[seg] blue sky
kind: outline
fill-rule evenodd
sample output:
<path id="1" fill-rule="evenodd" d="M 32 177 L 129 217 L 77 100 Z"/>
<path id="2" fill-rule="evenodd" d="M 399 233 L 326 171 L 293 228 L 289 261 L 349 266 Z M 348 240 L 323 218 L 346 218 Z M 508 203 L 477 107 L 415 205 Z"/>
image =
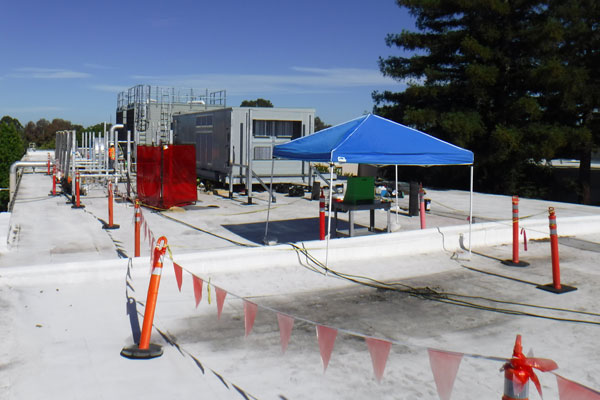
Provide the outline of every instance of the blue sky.
<path id="1" fill-rule="evenodd" d="M 340 123 L 372 110 L 371 91 L 376 90 L 401 90 L 403 85 L 381 75 L 377 64 L 378 56 L 400 55 L 399 50 L 385 46 L 385 34 L 414 29 L 414 20 L 392 0 L 348 1 L 306 0 L 302 1 L 272 0 L 241 1 L 237 0 L 103 1 L 4 1 L 1 8 L 0 45 L 0 114 L 17 118 L 24 124 L 31 120 L 61 118 L 86 126 L 104 121 L 114 122 L 117 92 L 138 84 L 227 91 L 227 105 L 238 106 L 243 99 L 267 98 L 279 107 L 312 107 L 324 122 L 332 124 Z"/>

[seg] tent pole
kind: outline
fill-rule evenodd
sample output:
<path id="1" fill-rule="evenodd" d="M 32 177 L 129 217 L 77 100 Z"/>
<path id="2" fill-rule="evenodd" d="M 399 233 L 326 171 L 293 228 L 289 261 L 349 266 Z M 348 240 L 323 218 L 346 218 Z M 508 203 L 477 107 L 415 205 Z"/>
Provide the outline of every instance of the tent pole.
<path id="1" fill-rule="evenodd" d="M 398 166 L 396 163 L 395 168 L 395 193 L 396 193 L 395 197 L 396 203 L 395 207 L 396 211 L 396 224 L 400 223 L 399 222 L 399 212 L 398 193 Z"/>
<path id="2" fill-rule="evenodd" d="M 472 231 L 473 209 L 473 179 L 474 169 L 473 164 L 471 164 L 470 171 L 470 193 L 469 216 L 469 259 L 471 258 L 472 252 Z"/>
<path id="3" fill-rule="evenodd" d="M 332 198 L 333 188 L 333 168 L 334 164 L 330 162 L 330 173 L 329 196 L 329 200 L 328 219 L 328 223 L 326 249 L 326 260 L 325 265 L 326 269 L 326 273 L 327 275 L 328 261 L 328 251 L 331 228 L 332 201 L 333 197 Z"/>
<path id="4" fill-rule="evenodd" d="M 267 213 L 267 219 L 265 227 L 265 234 L 263 240 L 263 242 L 265 245 L 269 243 L 267 238 L 268 234 L 268 228 L 272 198 L 272 188 L 274 169 L 274 157 L 272 156 L 271 172 L 269 190 L 269 197 Z"/>

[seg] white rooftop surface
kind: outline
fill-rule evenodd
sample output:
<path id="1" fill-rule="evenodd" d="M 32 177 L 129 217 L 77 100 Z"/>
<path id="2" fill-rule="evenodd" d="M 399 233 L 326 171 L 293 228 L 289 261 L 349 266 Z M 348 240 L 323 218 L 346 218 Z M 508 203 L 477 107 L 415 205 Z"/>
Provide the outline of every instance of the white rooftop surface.
<path id="1" fill-rule="evenodd" d="M 379 290 L 305 268 L 306 259 L 286 244 L 262 246 L 267 209 L 266 193 L 257 193 L 252 206 L 241 196 L 232 200 L 202 192 L 197 204 L 162 213 L 143 208 L 144 218 L 155 236 L 167 236 L 175 262 L 184 267 L 182 292 L 178 290 L 171 261 L 165 260 L 154 324 L 180 347 L 172 346 L 154 329 L 151 342 L 163 345 L 164 355 L 151 360 L 129 360 L 119 355 L 122 348 L 134 344 L 130 320 L 126 312 L 127 294 L 145 304 L 149 278 L 149 246 L 142 233 L 142 257 L 133 259 L 127 286 L 128 257 L 133 255 L 133 207 L 123 200 L 114 203 L 114 221 L 121 228 L 107 231 L 101 227 L 108 218 L 106 189 L 97 184 L 88 186 L 83 209 L 73 209 L 65 196 L 50 197 L 51 179 L 41 170 L 23 175 L 12 214 L 0 214 L 0 223 L 8 234 L 8 245 L 0 250 L 0 399 L 138 399 L 192 398 L 244 399 L 239 390 L 258 399 L 438 398 L 426 349 L 510 358 L 516 334 L 522 334 L 525 354 L 531 349 L 536 357 L 551 358 L 559 364 L 558 375 L 587 386 L 600 390 L 600 367 L 598 291 L 600 287 L 600 208 L 528 199 L 520 199 L 520 214 L 528 239 L 528 251 L 519 253 L 531 265 L 522 269 L 499 263 L 511 258 L 511 197 L 475 193 L 471 256 L 464 248 L 469 244 L 468 212 L 469 192 L 426 190 L 432 201 L 426 230 L 419 230 L 419 217 L 392 214 L 394 233 L 380 233 L 329 241 L 328 266 L 335 271 L 396 283 L 426 292 L 425 287 L 446 294 L 447 298 L 476 303 L 480 308 L 459 306 L 412 295 L 404 291 Z M 325 242 L 318 241 L 318 202 L 279 194 L 270 211 L 269 239 L 283 242 L 297 238 L 320 262 L 325 262 Z M 451 398 L 493 399 L 502 397 L 504 378 L 500 361 L 463 356 Z M 547 207 L 556 207 L 562 284 L 578 287 L 576 291 L 556 295 L 535 287 L 552 281 Z M 364 335 L 393 342 L 382 381 L 376 381 Z M 339 329 L 329 366 L 324 374 L 314 322 Z M 217 319 L 215 291 L 212 286 L 210 305 L 205 282 L 201 304 L 195 307 L 191 273 L 228 291 L 221 317 Z M 282 355 L 276 310 L 296 317 L 287 352 Z M 245 338 L 243 301 L 241 296 L 259 305 L 253 331 Z M 538 372 L 546 399 L 559 399 L 555 375 Z M 385 212 L 376 211 L 376 229 L 385 229 Z M 368 226 L 368 212 L 358 212 L 358 225 Z M 28 153 L 29 159 L 46 160 L 46 152 Z M 510 310 L 510 314 L 485 310 L 480 307 Z M 532 384 L 529 399 L 540 398 Z M 204 367 L 204 373 L 189 355 L 193 355 Z M 228 389 L 213 371 L 229 384 Z M 399 206 L 407 208 L 408 197 Z M 526 306 L 521 303 L 555 309 Z"/>

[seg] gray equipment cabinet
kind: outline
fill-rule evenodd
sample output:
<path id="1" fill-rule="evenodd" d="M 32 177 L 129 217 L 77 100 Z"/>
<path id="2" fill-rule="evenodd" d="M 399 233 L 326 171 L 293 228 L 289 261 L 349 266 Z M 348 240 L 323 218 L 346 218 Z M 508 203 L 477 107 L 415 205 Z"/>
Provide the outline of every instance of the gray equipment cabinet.
<path id="1" fill-rule="evenodd" d="M 228 184 L 247 184 L 261 178 L 265 180 L 271 176 L 272 150 L 274 145 L 285 143 L 293 139 L 313 134 L 315 109 L 282 108 L 229 107 L 201 112 L 173 115 L 173 144 L 196 144 L 196 168 L 198 177 Z M 304 182 L 310 175 L 308 163 L 294 160 L 275 160 L 273 171 L 275 182 Z"/>

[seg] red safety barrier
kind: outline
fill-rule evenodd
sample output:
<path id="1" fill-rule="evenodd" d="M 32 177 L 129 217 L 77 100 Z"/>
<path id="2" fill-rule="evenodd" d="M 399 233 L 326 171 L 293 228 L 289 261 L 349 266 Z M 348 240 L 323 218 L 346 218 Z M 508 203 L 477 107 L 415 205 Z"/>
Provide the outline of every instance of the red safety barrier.
<path id="1" fill-rule="evenodd" d="M 167 248 L 167 241 L 166 237 L 162 236 L 157 240 L 154 250 L 153 248 L 154 253 L 151 279 L 150 280 L 146 302 L 142 330 L 139 345 L 125 348 L 121 351 L 121 355 L 128 358 L 143 359 L 155 358 L 161 356 L 163 352 L 161 345 L 150 344 L 151 334 L 161 276 L 163 264 L 163 258 Z"/>
<path id="2" fill-rule="evenodd" d="M 513 266 L 524 267 L 529 265 L 529 263 L 519 260 L 519 198 L 517 195 L 513 195 L 512 200 L 512 228 L 513 226 L 512 235 L 513 239 L 512 248 L 512 260 L 505 260 L 501 262 L 506 265 Z"/>
<path id="3" fill-rule="evenodd" d="M 319 206 L 319 214 L 320 230 L 320 234 L 319 236 L 320 240 L 325 240 L 325 199 L 323 191 L 323 189 L 321 189 L 320 199 Z"/>
<path id="4" fill-rule="evenodd" d="M 530 379 L 534 383 L 541 397 L 543 397 L 540 383 L 532 368 L 545 372 L 554 370 L 559 367 L 553 360 L 541 358 L 527 358 L 522 351 L 521 336 L 517 334 L 512 357 L 503 367 L 505 377 L 504 386 L 504 394 L 501 400 L 525 400 L 529 398 L 528 392 L 529 388 L 528 384 Z"/>
<path id="5" fill-rule="evenodd" d="M 79 172 L 77 172 L 75 178 L 75 195 L 74 193 L 75 199 L 75 204 L 71 207 L 74 208 L 82 208 L 86 207 L 80 202 L 80 176 Z"/>
<path id="6" fill-rule="evenodd" d="M 420 212 L 420 219 L 421 229 L 426 229 L 425 205 L 424 198 L 424 191 L 422 185 L 420 185 L 419 192 Z"/>
<path id="7" fill-rule="evenodd" d="M 565 285 L 561 285 L 560 268 L 559 258 L 558 241 L 556 218 L 554 207 L 549 207 L 549 225 L 550 235 L 551 251 L 552 267 L 553 283 L 545 285 L 538 286 L 538 288 L 558 294 L 572 291 L 577 289 L 574 287 Z"/>
<path id="8" fill-rule="evenodd" d="M 161 146 L 137 146 L 137 193 L 144 204 L 163 209 L 167 209 L 173 206 L 180 206 L 197 202 L 197 193 L 195 147 L 191 145 L 165 145 Z"/>
<path id="9" fill-rule="evenodd" d="M 108 220 L 109 218 L 108 224 L 104 224 L 103 228 L 106 229 L 117 229 L 121 226 L 113 223 L 113 192 L 112 181 L 108 180 Z"/>
<path id="10" fill-rule="evenodd" d="M 135 201 L 135 218 L 134 241 L 134 257 L 140 257 L 140 240 L 141 218 L 141 213 L 139 201 L 137 198 Z"/>

